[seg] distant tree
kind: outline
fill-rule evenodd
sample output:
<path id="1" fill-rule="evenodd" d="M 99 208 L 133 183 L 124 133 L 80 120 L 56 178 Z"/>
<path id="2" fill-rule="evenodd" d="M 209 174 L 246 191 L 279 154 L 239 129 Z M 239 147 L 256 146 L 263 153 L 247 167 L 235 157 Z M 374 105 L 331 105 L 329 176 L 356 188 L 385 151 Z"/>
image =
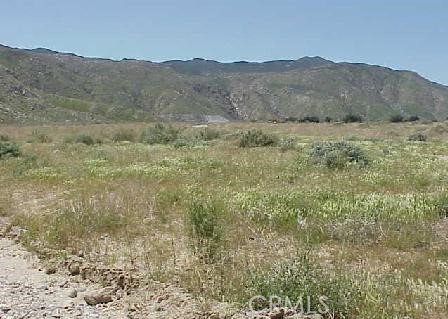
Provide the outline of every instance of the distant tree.
<path id="1" fill-rule="evenodd" d="M 413 115 L 411 116 L 407 119 L 407 121 L 412 122 L 418 121 L 420 120 L 419 116 Z"/>
<path id="2" fill-rule="evenodd" d="M 305 116 L 300 119 L 300 122 L 309 123 L 319 123 L 320 121 L 319 117 L 315 116 Z"/>
<path id="3" fill-rule="evenodd" d="M 404 121 L 404 117 L 403 116 L 399 114 L 395 114 L 390 117 L 390 122 L 395 123 L 399 123 Z"/>
<path id="4" fill-rule="evenodd" d="M 286 117 L 285 120 L 285 122 L 297 122 L 299 121 L 297 117 Z"/>
<path id="5" fill-rule="evenodd" d="M 329 123 L 333 121 L 334 120 L 330 117 L 328 116 L 326 116 L 324 120 L 325 122 Z"/>

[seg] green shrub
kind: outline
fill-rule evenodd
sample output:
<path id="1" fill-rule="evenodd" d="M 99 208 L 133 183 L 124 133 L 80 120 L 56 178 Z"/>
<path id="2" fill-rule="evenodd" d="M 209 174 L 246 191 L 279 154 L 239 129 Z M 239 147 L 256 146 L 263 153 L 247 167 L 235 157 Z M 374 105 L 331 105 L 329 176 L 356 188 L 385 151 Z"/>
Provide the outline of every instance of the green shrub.
<path id="1" fill-rule="evenodd" d="M 176 148 L 182 148 L 186 147 L 187 148 L 197 147 L 208 146 L 207 141 L 184 137 L 180 137 L 174 141 L 173 146 Z"/>
<path id="2" fill-rule="evenodd" d="M 217 255 L 223 239 L 223 228 L 220 219 L 222 215 L 222 209 L 216 203 L 209 200 L 205 201 L 201 200 L 193 200 L 188 207 L 188 225 L 189 233 L 193 243 L 196 252 L 200 254 L 209 261 L 213 260 Z"/>
<path id="3" fill-rule="evenodd" d="M 95 143 L 95 141 L 90 135 L 86 134 L 83 133 L 76 136 L 74 140 L 75 143 L 81 143 L 87 145 L 94 145 Z"/>
<path id="4" fill-rule="evenodd" d="M 359 122 L 359 123 L 363 122 L 363 120 L 361 116 L 357 114 L 346 114 L 342 119 L 343 122 L 346 123 L 354 123 Z"/>
<path id="5" fill-rule="evenodd" d="M 418 141 L 423 142 L 427 141 L 427 135 L 423 134 L 425 133 L 418 132 L 413 134 L 412 134 L 408 137 L 408 141 Z"/>
<path id="6" fill-rule="evenodd" d="M 6 142 L 4 141 L 10 141 L 10 137 L 8 135 L 0 134 L 0 141 Z"/>
<path id="7" fill-rule="evenodd" d="M 122 141 L 134 142 L 135 140 L 135 132 L 131 130 L 127 130 L 121 129 L 113 134 L 112 139 L 113 142 L 124 142 Z"/>
<path id="8" fill-rule="evenodd" d="M 141 143 L 154 144 L 168 144 L 175 141 L 179 136 L 181 132 L 170 125 L 165 125 L 158 122 L 155 126 L 145 129 L 142 133 L 140 139 Z"/>
<path id="9" fill-rule="evenodd" d="M 313 144 L 310 149 L 308 155 L 312 162 L 319 164 L 322 164 L 329 168 L 345 168 L 348 164 L 353 163 L 361 166 L 365 166 L 369 164 L 369 161 L 364 151 L 359 147 L 350 143 L 343 141 L 338 142 L 322 142 Z"/>
<path id="10" fill-rule="evenodd" d="M 331 117 L 327 116 L 326 116 L 324 120 L 326 123 L 329 123 L 333 121 L 333 119 Z"/>
<path id="11" fill-rule="evenodd" d="M 305 252 L 295 259 L 291 261 L 277 263 L 269 271 L 256 274 L 248 285 L 252 296 L 262 296 L 269 300 L 269 297 L 276 296 L 280 298 L 280 307 L 285 306 L 286 298 L 291 302 L 293 306 L 300 305 L 298 310 L 303 313 L 312 312 L 316 313 L 321 312 L 325 312 L 325 318 L 351 318 L 356 312 L 362 301 L 362 295 L 357 288 L 357 284 L 349 279 L 347 275 L 341 274 L 331 275 L 326 273 L 319 267 L 317 263 L 311 260 L 309 256 L 309 252 Z M 262 302 L 256 306 L 261 309 L 269 307 L 268 302 Z M 323 301 L 328 308 L 323 307 Z M 303 309 L 299 308 L 303 305 Z"/>
<path id="12" fill-rule="evenodd" d="M 37 168 L 39 166 L 40 162 L 37 156 L 35 155 L 25 155 L 18 161 L 17 162 L 13 170 L 14 177 L 15 176 L 20 176 L 22 175 L 29 170 L 33 168 Z"/>
<path id="13" fill-rule="evenodd" d="M 8 157 L 17 157 L 21 154 L 20 153 L 18 145 L 12 142 L 4 141 L 0 141 L 0 159 Z"/>
<path id="14" fill-rule="evenodd" d="M 278 144 L 280 148 L 280 150 L 284 152 L 290 150 L 294 150 L 297 148 L 297 144 L 296 140 L 292 137 L 287 137 L 280 139 L 280 140 Z"/>
<path id="15" fill-rule="evenodd" d="M 420 120 L 419 116 L 413 115 L 414 116 L 410 116 L 407 120 L 407 121 L 412 122 L 418 121 Z"/>
<path id="16" fill-rule="evenodd" d="M 239 146 L 242 147 L 255 147 L 274 146 L 276 145 L 278 141 L 276 137 L 274 136 L 263 133 L 261 130 L 249 130 L 241 135 L 240 137 Z"/>
<path id="17" fill-rule="evenodd" d="M 220 138 L 221 134 L 221 132 L 220 131 L 208 128 L 204 128 L 204 129 L 198 132 L 195 136 L 196 139 L 205 141 L 209 141 Z"/>

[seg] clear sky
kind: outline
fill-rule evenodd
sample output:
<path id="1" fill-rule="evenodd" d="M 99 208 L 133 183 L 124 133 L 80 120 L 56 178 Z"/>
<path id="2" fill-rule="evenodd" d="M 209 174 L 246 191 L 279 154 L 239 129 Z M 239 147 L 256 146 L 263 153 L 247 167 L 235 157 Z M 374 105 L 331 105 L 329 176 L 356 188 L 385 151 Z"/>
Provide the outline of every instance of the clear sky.
<path id="1" fill-rule="evenodd" d="M 222 61 L 248 60 L 257 61 L 280 59 L 294 59 L 304 56 L 320 56 L 336 61 L 361 62 L 417 71 L 432 80 L 448 85 L 448 0 L 442 0 L 313 0 L 146 0 L 0 0 L 0 44 L 25 48 L 45 47 L 59 51 L 73 52 L 81 55 L 120 59 L 126 57 L 157 61 L 200 57 Z"/>

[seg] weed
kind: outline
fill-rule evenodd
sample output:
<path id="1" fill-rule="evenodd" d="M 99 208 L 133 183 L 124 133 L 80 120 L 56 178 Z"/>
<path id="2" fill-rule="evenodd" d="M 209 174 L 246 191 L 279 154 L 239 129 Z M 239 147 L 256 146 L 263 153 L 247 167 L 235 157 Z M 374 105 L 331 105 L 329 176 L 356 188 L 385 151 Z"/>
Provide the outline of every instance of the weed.
<path id="1" fill-rule="evenodd" d="M 322 142 L 313 144 L 310 149 L 308 155 L 312 162 L 325 165 L 327 167 L 332 169 L 336 168 L 340 169 L 345 167 L 351 163 L 357 164 L 362 167 L 369 164 L 368 158 L 364 151 L 359 147 L 344 141 L 338 142 Z"/>
<path id="2" fill-rule="evenodd" d="M 33 142 L 42 143 L 50 143 L 54 140 L 46 133 L 38 130 L 33 130 L 31 136 L 32 134 L 32 140 Z"/>
<path id="3" fill-rule="evenodd" d="M 2 141 L 1 143 L 0 141 L 0 159 L 6 158 L 9 157 L 18 157 L 20 154 L 19 146 L 15 143 L 6 141 Z"/>
<path id="4" fill-rule="evenodd" d="M 220 131 L 213 129 L 207 127 L 201 130 L 197 133 L 196 132 L 195 138 L 199 140 L 205 141 L 209 141 L 214 140 L 220 138 L 222 134 Z"/>
<path id="5" fill-rule="evenodd" d="M 217 256 L 223 240 L 223 228 L 221 224 L 222 208 L 217 203 L 210 200 L 200 200 L 196 199 L 191 201 L 188 207 L 188 227 L 195 251 L 203 256 L 208 261 L 214 260 Z"/>
<path id="6" fill-rule="evenodd" d="M 274 146 L 278 143 L 278 139 L 274 136 L 263 133 L 261 130 L 249 130 L 241 135 L 240 137 L 239 146 L 244 148 L 259 147 L 270 146 Z"/>
<path id="7" fill-rule="evenodd" d="M 157 123 L 156 125 L 148 128 L 143 131 L 139 140 L 143 143 L 152 144 L 168 144 L 173 142 L 178 138 L 180 134 L 179 130 L 170 125 L 166 125 L 161 123 Z"/>
<path id="8" fill-rule="evenodd" d="M 408 141 L 415 141 L 424 142 L 428 139 L 426 134 L 419 132 L 412 134 L 408 137 Z"/>
<path id="9" fill-rule="evenodd" d="M 113 134 L 112 139 L 113 142 L 125 142 L 123 141 L 134 142 L 135 140 L 135 132 L 131 130 L 129 130 L 121 129 Z"/>

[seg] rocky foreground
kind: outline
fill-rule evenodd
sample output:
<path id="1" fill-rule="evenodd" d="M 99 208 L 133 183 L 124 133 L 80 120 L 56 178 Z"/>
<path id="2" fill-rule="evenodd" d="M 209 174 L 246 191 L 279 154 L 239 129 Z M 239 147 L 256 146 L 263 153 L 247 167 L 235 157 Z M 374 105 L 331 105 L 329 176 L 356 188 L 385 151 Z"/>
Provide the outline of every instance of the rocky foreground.
<path id="1" fill-rule="evenodd" d="M 82 257 L 58 267 L 49 266 L 44 267 L 37 257 L 23 248 L 13 236 L 6 236 L 4 223 L 0 229 L 0 319 L 46 318 L 156 318 L 173 319 L 177 318 L 192 319 L 201 318 L 218 319 L 223 318 L 234 319 L 257 318 L 303 318 L 293 312 L 273 311 L 275 312 L 264 311 L 253 313 L 242 310 L 237 306 L 224 303 L 199 301 L 178 287 L 168 284 L 156 283 L 138 285 L 125 274 L 113 270 L 105 271 L 93 270 L 91 266 L 81 265 Z M 95 275 L 104 277 L 96 283 L 89 278 Z M 98 284 L 102 281 L 103 285 Z"/>

